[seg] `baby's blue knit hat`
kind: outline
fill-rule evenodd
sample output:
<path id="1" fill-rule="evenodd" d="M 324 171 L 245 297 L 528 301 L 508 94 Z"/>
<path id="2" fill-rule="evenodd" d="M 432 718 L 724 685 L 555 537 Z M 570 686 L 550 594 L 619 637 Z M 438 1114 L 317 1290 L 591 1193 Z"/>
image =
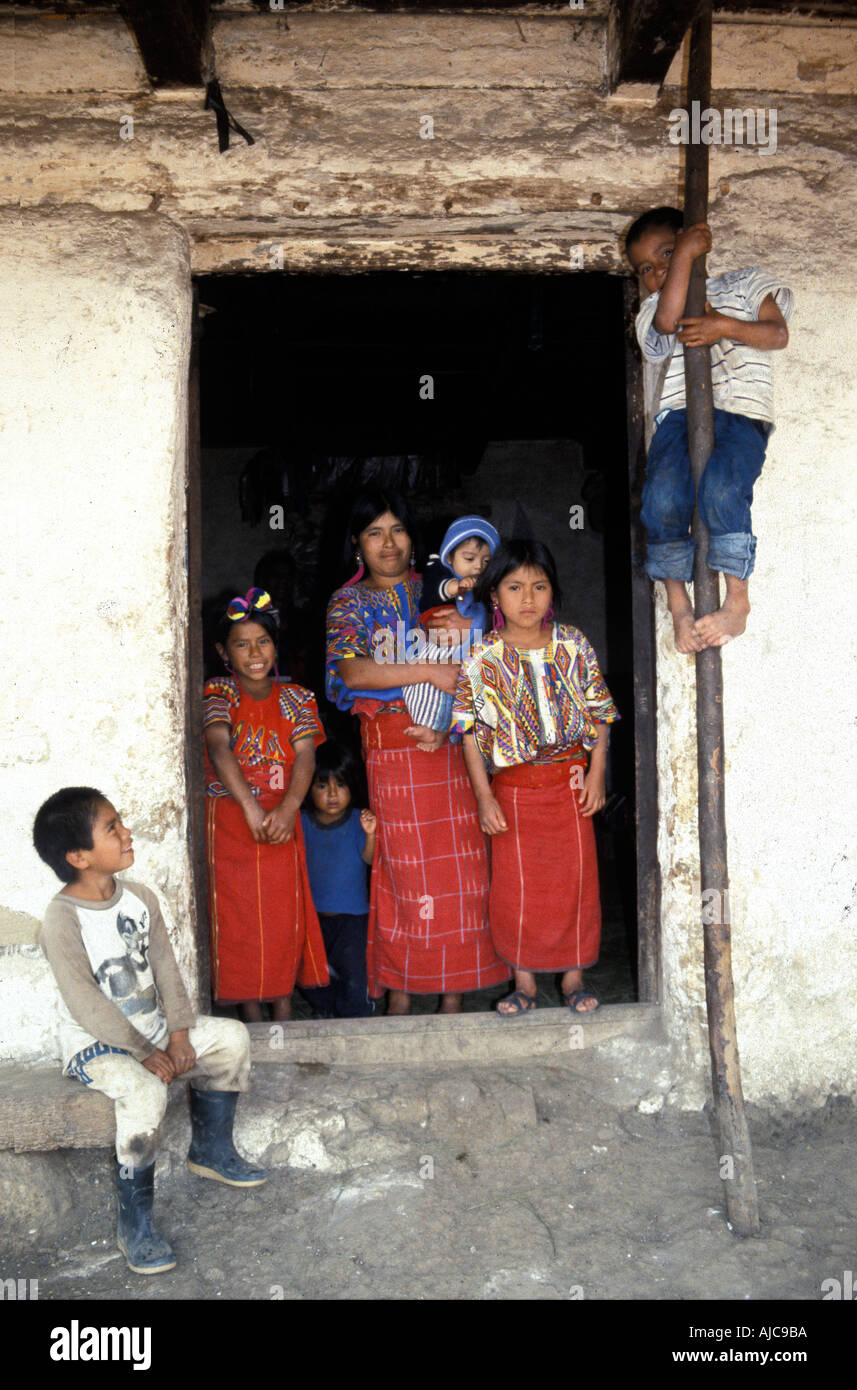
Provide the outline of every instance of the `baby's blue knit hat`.
<path id="1" fill-rule="evenodd" d="M 477 537 L 487 543 L 492 555 L 500 542 L 499 533 L 490 523 L 478 516 L 466 516 L 456 520 L 448 529 L 443 539 L 440 551 L 440 559 L 445 566 L 451 569 L 450 557 L 459 544 L 473 537 Z"/>

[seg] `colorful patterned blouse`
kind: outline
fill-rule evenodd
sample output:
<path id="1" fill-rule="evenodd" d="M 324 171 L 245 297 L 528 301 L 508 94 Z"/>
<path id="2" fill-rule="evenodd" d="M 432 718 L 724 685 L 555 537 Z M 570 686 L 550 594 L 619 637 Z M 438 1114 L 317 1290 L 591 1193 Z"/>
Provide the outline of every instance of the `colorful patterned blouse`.
<path id="1" fill-rule="evenodd" d="M 260 701 L 244 694 L 236 677 L 218 676 L 206 682 L 203 699 L 203 728 L 217 722 L 225 722 L 231 725 L 230 746 L 254 795 L 258 798 L 274 789 L 285 792 L 291 778 L 284 770 L 292 766 L 295 757 L 293 745 L 302 738 L 312 737 L 316 746 L 326 740 L 312 692 L 300 685 L 274 680 L 268 697 Z M 205 763 L 206 796 L 217 798 L 231 794 L 218 780 L 206 750 Z"/>
<path id="2" fill-rule="evenodd" d="M 615 722 L 620 717 L 602 677 L 594 650 L 584 636 L 573 626 L 554 624 L 547 647 L 530 651 L 519 650 L 493 635 L 475 648 L 471 659 L 462 665 L 454 701 L 452 732 L 472 732 L 484 760 L 495 768 L 533 762 L 542 763 L 566 758 L 573 749 L 591 750 L 597 741 L 599 724 Z"/>
<path id="3" fill-rule="evenodd" d="M 341 710 L 350 710 L 357 699 L 370 698 L 378 702 L 378 714 L 401 703 L 401 688 L 392 684 L 387 690 L 359 691 L 348 688 L 337 671 L 337 661 L 350 657 L 373 657 L 378 649 L 373 639 L 376 633 L 390 632 L 397 645 L 406 646 L 409 633 L 417 627 L 422 583 L 418 578 L 409 578 L 390 588 L 375 589 L 359 583 L 342 587 L 333 594 L 328 604 L 326 626 L 327 634 L 326 689 L 327 697 Z"/>

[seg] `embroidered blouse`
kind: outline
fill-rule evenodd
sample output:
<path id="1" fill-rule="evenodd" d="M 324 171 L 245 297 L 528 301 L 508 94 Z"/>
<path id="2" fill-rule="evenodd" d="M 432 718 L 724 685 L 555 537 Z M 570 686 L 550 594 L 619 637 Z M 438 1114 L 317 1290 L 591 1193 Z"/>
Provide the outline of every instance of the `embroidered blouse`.
<path id="1" fill-rule="evenodd" d="M 386 648 L 396 662 L 406 659 L 408 636 L 418 628 L 421 581 L 417 578 L 409 578 L 390 588 L 375 589 L 361 583 L 342 587 L 333 594 L 328 605 L 326 626 L 327 630 L 326 695 L 341 710 L 351 710 L 356 700 L 371 699 L 377 703 L 376 714 L 402 706 L 401 688 L 392 684 L 389 688 L 361 691 L 349 688 L 337 671 L 338 660 L 350 657 L 371 658 Z M 389 634 L 387 640 L 379 645 L 382 634 Z"/>
<path id="2" fill-rule="evenodd" d="M 529 762 L 542 763 L 563 759 L 574 751 L 591 750 L 598 740 L 598 724 L 615 722 L 620 716 L 601 674 L 595 652 L 581 632 L 572 626 L 554 624 L 547 647 L 529 651 L 519 650 L 494 635 L 476 647 L 470 660 L 462 665 L 455 695 L 451 730 L 462 734 L 472 732 L 484 760 L 495 769 Z"/>
<path id="3" fill-rule="evenodd" d="M 205 685 L 203 701 L 203 728 L 220 721 L 231 725 L 230 746 L 255 797 L 278 786 L 284 792 L 290 780 L 284 769 L 292 766 L 295 757 L 293 745 L 302 738 L 312 737 L 315 747 L 326 740 L 312 692 L 302 686 L 282 681 L 273 681 L 269 695 L 263 700 L 257 700 L 243 693 L 237 678 L 223 675 L 209 680 Z M 228 796 L 229 792 L 217 779 L 206 750 L 205 765 L 206 795 L 214 798 Z"/>

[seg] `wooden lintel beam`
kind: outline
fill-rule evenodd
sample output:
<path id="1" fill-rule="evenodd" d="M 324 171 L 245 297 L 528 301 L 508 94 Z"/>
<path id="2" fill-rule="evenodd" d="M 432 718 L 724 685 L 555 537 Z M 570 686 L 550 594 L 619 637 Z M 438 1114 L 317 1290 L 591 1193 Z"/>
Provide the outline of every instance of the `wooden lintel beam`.
<path id="1" fill-rule="evenodd" d="M 348 0 L 346 8 L 361 11 L 367 10 L 383 13 L 402 11 L 429 13 L 454 11 L 522 9 L 530 0 Z M 254 7 L 262 13 L 282 13 L 293 5 L 297 0 L 274 0 L 273 6 L 270 0 L 250 0 Z M 537 7 L 539 12 L 568 11 L 569 0 L 538 0 Z M 585 17 L 585 0 L 579 7 L 581 18 Z"/>
<path id="2" fill-rule="evenodd" d="M 612 0 L 608 29 L 608 53 L 607 57 L 608 85 L 611 92 L 624 83 L 661 85 L 676 52 L 700 8 L 701 0 Z"/>
<path id="3" fill-rule="evenodd" d="M 210 45 L 210 0 L 122 0 L 119 7 L 133 33 L 152 86 L 156 88 L 205 85 Z"/>

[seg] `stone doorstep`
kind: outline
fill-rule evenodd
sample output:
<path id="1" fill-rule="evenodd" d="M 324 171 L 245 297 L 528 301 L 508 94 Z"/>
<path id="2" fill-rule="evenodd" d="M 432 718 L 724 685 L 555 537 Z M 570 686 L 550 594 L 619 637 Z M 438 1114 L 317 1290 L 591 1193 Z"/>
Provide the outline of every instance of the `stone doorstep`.
<path id="1" fill-rule="evenodd" d="M 649 1040 L 660 1019 L 659 1007 L 650 1003 L 603 1006 L 595 1015 L 571 1017 L 565 1008 L 545 1009 L 505 1021 L 493 1014 L 423 1015 L 392 1018 L 290 1022 L 284 1025 L 250 1024 L 252 1063 L 345 1065 L 357 1066 L 377 1064 L 411 1066 L 422 1062 L 503 1063 L 583 1053 L 618 1035 Z M 73 1079 L 62 1077 L 58 1063 L 29 1065 L 7 1063 L 0 1066 L 0 1148 L 21 1153 L 69 1148 L 111 1148 L 114 1140 L 114 1103 Z M 183 1088 L 177 1088 L 170 1105 L 185 1103 Z M 571 1032 L 579 1022 L 582 1032 Z"/>
<path id="2" fill-rule="evenodd" d="M 297 1020 L 282 1024 L 260 1023 L 248 1025 L 253 1063 L 314 1063 L 358 1065 L 377 1063 L 409 1065 L 422 1062 L 503 1062 L 556 1055 L 590 1047 L 619 1034 L 639 1037 L 661 1018 L 659 1005 L 638 1003 L 602 1006 L 596 1013 L 571 1015 L 567 1008 L 538 1009 L 521 1016 L 503 1018 L 493 1012 L 329 1020 Z"/>

